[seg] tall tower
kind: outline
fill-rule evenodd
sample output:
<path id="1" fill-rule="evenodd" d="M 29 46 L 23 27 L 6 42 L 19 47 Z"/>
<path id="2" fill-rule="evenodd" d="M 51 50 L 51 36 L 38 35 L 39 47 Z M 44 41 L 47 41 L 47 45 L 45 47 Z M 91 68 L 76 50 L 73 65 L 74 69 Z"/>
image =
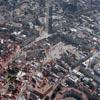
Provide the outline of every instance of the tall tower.
<path id="1" fill-rule="evenodd" d="M 69 0 L 69 3 L 70 1 L 73 5 L 77 5 L 78 1 L 79 0 Z"/>
<path id="2" fill-rule="evenodd" d="M 77 10 L 78 4 L 78 0 L 70 0 L 71 3 L 73 7 L 74 11 Z"/>
<path id="3" fill-rule="evenodd" d="M 46 6 L 45 4 L 46 8 L 46 17 L 47 21 L 45 27 L 46 30 L 48 34 L 51 34 L 52 32 L 52 4 L 53 0 L 46 0 Z"/>
<path id="4" fill-rule="evenodd" d="M 93 8 L 93 0 L 90 0 L 90 6 L 92 10 Z"/>

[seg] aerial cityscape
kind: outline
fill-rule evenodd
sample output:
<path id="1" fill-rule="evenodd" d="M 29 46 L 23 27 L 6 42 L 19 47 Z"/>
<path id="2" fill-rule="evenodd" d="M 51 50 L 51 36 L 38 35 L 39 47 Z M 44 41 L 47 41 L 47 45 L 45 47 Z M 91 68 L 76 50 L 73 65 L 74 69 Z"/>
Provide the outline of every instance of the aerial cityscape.
<path id="1" fill-rule="evenodd" d="M 0 0 L 0 100 L 100 100 L 100 0 Z"/>

